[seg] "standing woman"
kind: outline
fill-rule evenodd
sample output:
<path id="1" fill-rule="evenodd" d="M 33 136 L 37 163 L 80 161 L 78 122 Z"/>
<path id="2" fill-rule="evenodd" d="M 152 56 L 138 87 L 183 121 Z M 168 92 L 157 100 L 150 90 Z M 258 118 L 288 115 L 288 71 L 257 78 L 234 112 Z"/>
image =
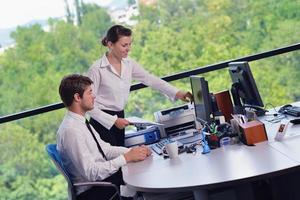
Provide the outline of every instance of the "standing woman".
<path id="1" fill-rule="evenodd" d="M 184 92 L 179 90 L 160 78 L 153 76 L 134 60 L 128 57 L 132 42 L 132 31 L 124 26 L 118 25 L 114 25 L 107 31 L 107 35 L 102 40 L 102 44 L 108 48 L 108 51 L 98 60 L 91 66 L 87 73 L 94 83 L 93 88 L 96 97 L 94 109 L 89 113 L 91 117 L 90 122 L 100 135 L 101 138 L 112 145 L 119 146 L 124 146 L 125 135 L 125 127 L 130 124 L 124 117 L 124 108 L 127 102 L 130 90 L 132 80 L 136 80 L 161 92 L 173 100 L 180 99 L 187 102 L 191 100 L 192 96 L 190 92 Z"/>

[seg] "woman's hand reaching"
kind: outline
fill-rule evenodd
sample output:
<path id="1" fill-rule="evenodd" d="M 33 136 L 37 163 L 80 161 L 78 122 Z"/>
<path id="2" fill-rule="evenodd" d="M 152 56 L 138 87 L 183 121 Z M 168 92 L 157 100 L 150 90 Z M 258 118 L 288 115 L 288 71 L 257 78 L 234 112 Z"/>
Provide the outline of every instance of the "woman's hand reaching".
<path id="1" fill-rule="evenodd" d="M 193 101 L 193 95 L 189 92 L 182 91 L 178 91 L 176 94 L 175 98 L 178 99 L 179 99 L 185 102 L 189 102 Z"/>

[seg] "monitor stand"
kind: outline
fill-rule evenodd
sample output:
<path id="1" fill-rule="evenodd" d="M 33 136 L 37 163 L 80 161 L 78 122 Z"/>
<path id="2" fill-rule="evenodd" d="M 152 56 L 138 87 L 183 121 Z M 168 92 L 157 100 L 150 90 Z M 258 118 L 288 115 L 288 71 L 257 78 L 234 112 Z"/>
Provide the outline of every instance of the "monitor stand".
<path id="1" fill-rule="evenodd" d="M 257 106 L 249 105 L 244 105 L 244 109 L 245 108 L 248 110 L 254 111 L 257 116 L 264 116 L 267 111 L 268 113 L 268 110 L 266 110 L 263 108 Z"/>
<path id="2" fill-rule="evenodd" d="M 246 114 L 246 110 L 250 110 L 254 111 L 257 116 L 263 116 L 268 111 L 262 108 L 257 106 L 251 105 L 245 104 L 247 105 L 242 105 L 238 92 L 238 86 L 237 84 L 233 84 L 231 90 L 232 95 L 234 103 L 233 112 L 235 114 Z M 247 109 L 248 108 L 250 109 Z"/>
<path id="3" fill-rule="evenodd" d="M 268 111 L 260 107 L 249 105 L 246 105 L 242 106 L 234 106 L 233 109 L 233 113 L 236 114 L 241 114 L 246 115 L 247 111 L 251 111 L 256 112 L 254 113 L 258 116 L 264 116 L 267 111 L 268 113 Z"/>
<path id="4" fill-rule="evenodd" d="M 233 109 L 233 113 L 236 114 L 240 114 L 245 115 L 245 111 L 244 107 L 241 102 L 238 92 L 239 88 L 238 90 L 239 85 L 236 83 L 232 84 L 232 86 L 231 91 L 234 104 Z"/>
<path id="5" fill-rule="evenodd" d="M 236 114 L 240 114 L 245 115 L 245 110 L 243 106 L 239 105 L 235 105 L 234 107 L 233 105 L 233 113 Z"/>

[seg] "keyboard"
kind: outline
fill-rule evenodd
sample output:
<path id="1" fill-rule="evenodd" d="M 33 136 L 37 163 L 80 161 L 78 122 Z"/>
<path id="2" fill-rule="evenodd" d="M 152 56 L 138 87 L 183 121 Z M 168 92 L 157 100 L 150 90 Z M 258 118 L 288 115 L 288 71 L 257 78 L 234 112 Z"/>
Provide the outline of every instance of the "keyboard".
<path id="1" fill-rule="evenodd" d="M 162 149 L 165 145 L 171 141 L 176 141 L 178 145 L 178 148 L 181 149 L 184 145 L 185 139 L 193 138 L 194 139 L 193 137 L 197 131 L 196 129 L 189 129 L 184 131 L 182 131 L 168 136 L 170 137 L 166 138 L 165 138 L 156 143 L 152 145 L 151 146 L 152 150 L 158 154 L 158 155 L 162 155 Z M 190 141 L 186 142 L 189 143 L 190 143 Z M 184 142 L 181 142 L 182 141 Z"/>
<path id="2" fill-rule="evenodd" d="M 162 151 L 163 147 L 168 143 L 170 142 L 170 139 L 169 138 L 165 138 L 156 143 L 151 145 L 152 150 L 158 154 L 158 155 L 162 155 L 163 152 Z M 181 142 L 177 141 L 176 140 L 178 147 L 179 148 L 183 147 L 183 144 Z"/>

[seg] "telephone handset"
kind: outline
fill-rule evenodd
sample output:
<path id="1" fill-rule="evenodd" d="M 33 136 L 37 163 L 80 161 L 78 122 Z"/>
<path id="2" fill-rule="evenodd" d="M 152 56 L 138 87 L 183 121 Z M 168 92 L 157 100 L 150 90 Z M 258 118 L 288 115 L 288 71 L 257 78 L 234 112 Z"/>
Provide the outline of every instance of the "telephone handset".
<path id="1" fill-rule="evenodd" d="M 279 111 L 277 112 L 281 113 L 285 113 L 288 108 L 292 107 L 292 105 L 288 104 L 283 106 L 279 109 Z"/>

